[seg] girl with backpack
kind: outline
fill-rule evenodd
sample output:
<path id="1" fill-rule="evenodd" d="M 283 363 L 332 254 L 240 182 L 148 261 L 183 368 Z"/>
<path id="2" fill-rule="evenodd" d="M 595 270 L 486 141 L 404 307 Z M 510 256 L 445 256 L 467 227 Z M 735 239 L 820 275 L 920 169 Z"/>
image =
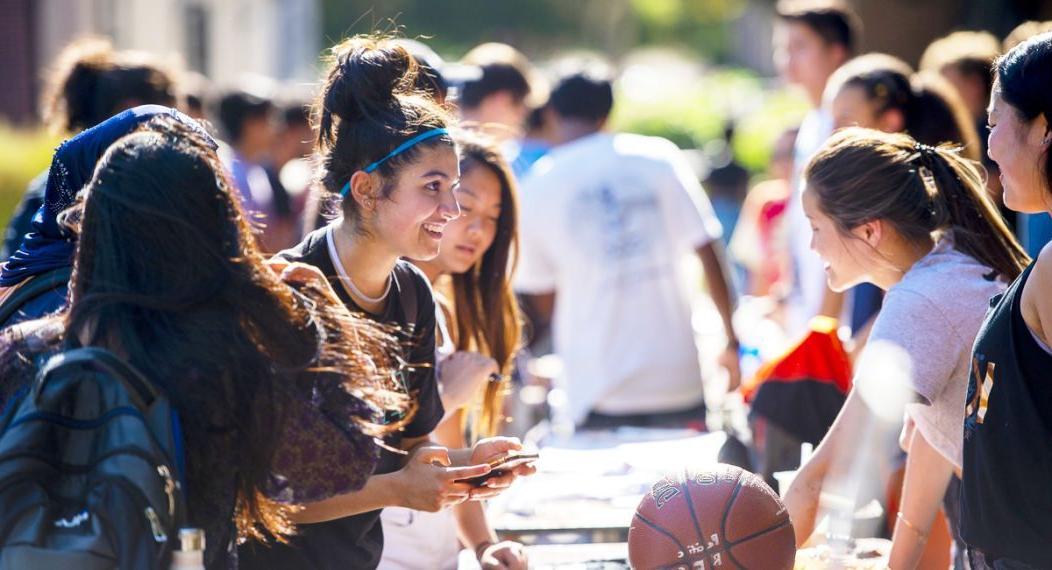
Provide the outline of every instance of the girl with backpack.
<path id="1" fill-rule="evenodd" d="M 859 439 L 880 411 L 886 420 L 905 411 L 907 422 L 901 441 L 908 454 L 901 503 L 894 530 L 890 564 L 892 568 L 913 568 L 917 564 L 934 517 L 943 501 L 952 524 L 957 517 L 957 487 L 960 483 L 964 394 L 971 365 L 971 349 L 990 298 L 1004 290 L 1005 284 L 1019 275 L 1028 260 L 986 193 L 978 167 L 947 146 L 930 147 L 904 135 L 852 128 L 835 133 L 811 160 L 805 171 L 804 208 L 813 229 L 812 247 L 825 261 L 829 286 L 841 290 L 861 282 L 871 282 L 887 292 L 883 306 L 874 323 L 869 340 L 856 365 L 855 384 L 835 422 L 811 459 L 800 469 L 786 496 L 799 545 L 806 541 L 814 529 L 821 491 L 833 488 L 839 478 L 851 476 L 844 464 L 860 459 Z M 888 348 L 904 358 L 905 373 L 889 368 Z M 911 396 L 903 408 L 886 403 L 895 392 Z"/>
<path id="2" fill-rule="evenodd" d="M 91 457 L 95 445 L 77 446 L 72 435 L 64 455 L 83 459 L 71 482 L 92 484 L 83 513 L 66 513 L 50 527 L 68 528 L 90 520 L 93 528 L 152 529 L 154 542 L 175 541 L 173 524 L 203 528 L 206 536 L 205 562 L 208 568 L 236 568 L 236 540 L 269 536 L 283 539 L 293 532 L 294 506 L 362 488 L 377 461 L 373 439 L 389 430 L 376 424 L 376 408 L 402 406 L 388 375 L 397 367 L 390 356 L 394 340 L 381 328 L 348 312 L 320 276 L 305 266 L 284 267 L 280 276 L 264 261 L 209 137 L 178 118 L 161 112 L 139 130 L 116 141 L 104 154 L 79 203 L 60 218 L 79 237 L 68 307 L 54 316 L 18 325 L 4 332 L 0 364 L 5 415 L 0 447 L 7 447 L 19 433 L 10 417 L 48 393 L 31 382 L 54 352 L 64 356 L 80 346 L 109 354 L 105 359 L 138 370 L 139 383 L 129 381 L 128 374 L 115 374 L 110 385 L 137 385 L 143 392 L 164 394 L 179 420 L 171 435 L 176 449 L 185 449 L 185 464 L 176 457 L 142 477 L 164 477 L 170 515 L 185 496 L 186 518 L 161 526 L 155 513 L 113 507 L 119 499 L 136 498 L 135 462 L 119 464 L 130 468 L 103 472 L 107 457 Z M 130 415 L 150 418 L 153 411 L 117 409 L 80 427 L 99 429 Z M 147 545 L 126 543 L 141 535 L 114 531 L 104 536 L 120 552 L 133 552 Z M 15 532 L 17 517 L 31 511 L 4 510 L 5 529 Z M 141 558 L 127 559 L 123 554 L 112 561 L 115 567 L 142 567 Z M 95 401 L 85 389 L 73 402 L 74 411 Z M 4 560 L 18 568 L 17 549 L 1 547 Z M 52 481 L 21 482 L 44 490 Z M 55 544 L 37 545 L 43 551 Z"/>
<path id="3" fill-rule="evenodd" d="M 123 111 L 76 135 L 61 144 L 54 154 L 43 184 L 42 199 L 28 233 L 14 252 L 0 268 L 0 328 L 56 312 L 67 303 L 68 286 L 76 244 L 77 236 L 58 221 L 59 215 L 74 204 L 77 194 L 92 178 L 98 161 L 111 144 L 156 116 L 167 115 L 193 129 L 200 129 L 196 122 L 174 109 L 158 105 L 143 105 Z"/>
<path id="4" fill-rule="evenodd" d="M 463 480 L 489 474 L 489 459 L 522 447 L 514 438 L 486 438 L 467 449 L 450 449 L 432 444 L 429 435 L 445 416 L 435 376 L 435 303 L 428 278 L 406 259 L 429 260 L 438 254 L 444 230 L 461 213 L 453 190 L 461 177 L 455 143 L 450 133 L 452 119 L 433 100 L 415 89 L 419 65 L 406 49 L 386 37 L 356 36 L 337 45 L 314 112 L 319 127 L 317 150 L 320 157 L 320 184 L 337 200 L 340 218 L 310 234 L 296 247 L 278 255 L 284 260 L 316 266 L 333 284 L 337 294 L 350 309 L 399 330 L 408 349 L 398 356 L 405 365 L 397 377 L 416 415 L 398 433 L 387 437 L 378 467 L 362 490 L 308 505 L 296 515 L 300 532 L 286 544 L 241 549 L 249 568 L 376 568 L 384 545 L 380 513 L 385 506 L 399 506 L 432 512 L 467 501 L 496 495 L 517 476 L 513 471 L 477 487 Z"/>

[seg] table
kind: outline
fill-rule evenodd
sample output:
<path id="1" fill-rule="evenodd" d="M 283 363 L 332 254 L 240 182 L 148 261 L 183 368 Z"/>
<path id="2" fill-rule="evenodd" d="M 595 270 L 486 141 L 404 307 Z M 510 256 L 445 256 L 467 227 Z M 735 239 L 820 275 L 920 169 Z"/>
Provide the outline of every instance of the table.
<path id="1" fill-rule="evenodd" d="M 579 432 L 568 438 L 550 439 L 542 444 L 537 474 L 519 481 L 504 494 L 490 502 L 487 508 L 489 519 L 502 539 L 516 540 L 526 545 L 531 569 L 608 570 L 627 569 L 627 533 L 637 506 L 652 484 L 665 472 L 686 467 L 718 463 L 718 452 L 727 438 L 723 432 L 701 434 L 691 431 L 628 428 L 607 432 Z M 860 552 L 879 550 L 879 556 L 853 560 L 848 569 L 884 568 L 891 542 L 879 539 L 861 539 L 856 542 Z M 796 566 L 798 570 L 829 568 L 829 553 L 824 546 L 799 551 Z M 478 570 L 473 552 L 463 551 L 460 558 L 459 570 Z"/>
<path id="2" fill-rule="evenodd" d="M 544 545 L 526 546 L 530 570 L 547 570 L 551 569 L 568 570 L 627 570 L 627 543 L 618 542 L 614 543 Z M 480 570 L 473 552 L 464 549 L 461 553 L 458 570 Z"/>
<path id="3" fill-rule="evenodd" d="M 588 544 L 626 541 L 628 529 L 637 506 L 652 484 L 666 471 L 680 469 L 687 465 L 716 464 L 719 451 L 726 438 L 724 432 L 700 434 L 694 431 L 632 428 L 605 432 L 580 432 L 569 438 L 551 441 L 542 446 L 537 475 L 522 480 L 488 505 L 489 519 L 500 536 L 530 545 Z"/>

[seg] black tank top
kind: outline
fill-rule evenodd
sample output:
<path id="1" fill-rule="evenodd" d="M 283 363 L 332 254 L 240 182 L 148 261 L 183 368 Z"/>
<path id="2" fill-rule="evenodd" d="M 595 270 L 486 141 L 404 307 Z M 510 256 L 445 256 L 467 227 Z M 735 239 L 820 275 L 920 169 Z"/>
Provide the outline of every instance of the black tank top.
<path id="1" fill-rule="evenodd" d="M 961 487 L 961 536 L 967 544 L 986 553 L 989 561 L 999 558 L 1009 558 L 1042 568 L 1052 567 L 1052 357 L 1037 342 L 1027 327 L 1021 313 L 1022 290 L 1033 268 L 1032 263 L 1003 295 L 995 298 L 974 346 L 964 425 L 963 476 Z"/>

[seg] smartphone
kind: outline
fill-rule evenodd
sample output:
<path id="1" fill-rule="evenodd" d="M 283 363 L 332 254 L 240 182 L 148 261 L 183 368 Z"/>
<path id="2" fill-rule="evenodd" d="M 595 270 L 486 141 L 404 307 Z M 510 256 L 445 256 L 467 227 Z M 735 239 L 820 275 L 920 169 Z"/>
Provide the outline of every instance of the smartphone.
<path id="1" fill-rule="evenodd" d="M 477 477 L 457 480 L 458 483 L 466 483 L 476 486 L 480 486 L 491 478 L 502 476 L 512 469 L 537 461 L 539 458 L 539 453 L 510 452 L 510 453 L 498 455 L 487 462 L 491 469 L 489 473 Z"/>

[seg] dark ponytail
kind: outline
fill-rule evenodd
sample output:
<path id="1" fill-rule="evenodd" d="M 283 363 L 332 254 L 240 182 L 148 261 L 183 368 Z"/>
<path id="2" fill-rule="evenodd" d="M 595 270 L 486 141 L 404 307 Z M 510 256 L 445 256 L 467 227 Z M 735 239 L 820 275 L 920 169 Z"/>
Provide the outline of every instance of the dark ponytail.
<path id="1" fill-rule="evenodd" d="M 958 150 L 948 145 L 937 147 L 919 145 L 917 161 L 931 170 L 936 190 L 935 209 L 937 226 L 952 229 L 955 247 L 1010 280 L 1014 280 L 1029 263 L 1029 258 L 1012 233 L 995 205 L 990 201 L 981 172 L 973 162 L 961 156 Z"/>
<path id="2" fill-rule="evenodd" d="M 336 195 L 355 172 L 382 158 L 408 139 L 426 131 L 450 126 L 452 120 L 446 110 L 416 88 L 420 68 L 412 55 L 403 47 L 388 37 L 356 36 L 344 41 L 332 48 L 329 70 L 313 111 L 318 128 L 317 149 L 321 159 L 319 181 L 324 190 Z M 444 135 L 429 139 L 382 163 L 376 170 L 385 180 L 383 195 L 389 194 L 399 167 L 413 161 L 418 155 L 420 149 L 442 144 L 454 146 L 452 137 Z M 354 199 L 343 199 L 342 210 L 344 215 L 352 218 L 358 216 Z"/>
<path id="3" fill-rule="evenodd" d="M 1018 45 L 997 60 L 994 65 L 996 73 L 996 89 L 1003 101 L 1009 104 L 1028 123 L 1042 115 L 1052 126 L 1052 65 L 1052 32 L 1046 32 L 1031 38 Z M 1052 192 L 1052 154 L 1046 149 L 1041 165 L 1045 176 L 1046 192 Z"/>
<path id="4" fill-rule="evenodd" d="M 921 143 L 933 146 L 949 143 L 961 147 L 960 153 L 967 159 L 978 161 L 982 159 L 981 153 L 982 149 L 977 130 L 968 110 L 955 88 L 935 72 L 919 72 L 910 79 L 912 98 L 906 117 L 907 133 Z"/>
<path id="5" fill-rule="evenodd" d="M 963 155 L 972 160 L 980 160 L 981 147 L 976 129 L 963 102 L 952 87 L 936 74 L 924 73 L 914 74 L 911 68 L 902 60 L 886 54 L 874 53 L 857 57 L 840 68 L 830 80 L 831 91 L 835 94 L 847 88 L 858 88 L 879 115 L 894 110 L 902 114 L 904 124 L 903 130 L 919 142 L 934 146 L 945 143 L 951 143 L 963 147 Z"/>
<path id="6" fill-rule="evenodd" d="M 931 238 L 935 232 L 946 231 L 953 233 L 954 247 L 1008 279 L 1015 279 L 1030 260 L 1005 224 L 986 192 L 980 171 L 974 162 L 960 156 L 957 149 L 948 145 L 933 147 L 922 144 L 905 134 L 891 134 L 868 129 L 850 128 L 836 132 L 812 158 L 804 172 L 808 188 L 818 199 L 819 206 L 845 234 L 860 224 L 879 219 L 888 223 L 907 241 L 918 243 Z"/>

